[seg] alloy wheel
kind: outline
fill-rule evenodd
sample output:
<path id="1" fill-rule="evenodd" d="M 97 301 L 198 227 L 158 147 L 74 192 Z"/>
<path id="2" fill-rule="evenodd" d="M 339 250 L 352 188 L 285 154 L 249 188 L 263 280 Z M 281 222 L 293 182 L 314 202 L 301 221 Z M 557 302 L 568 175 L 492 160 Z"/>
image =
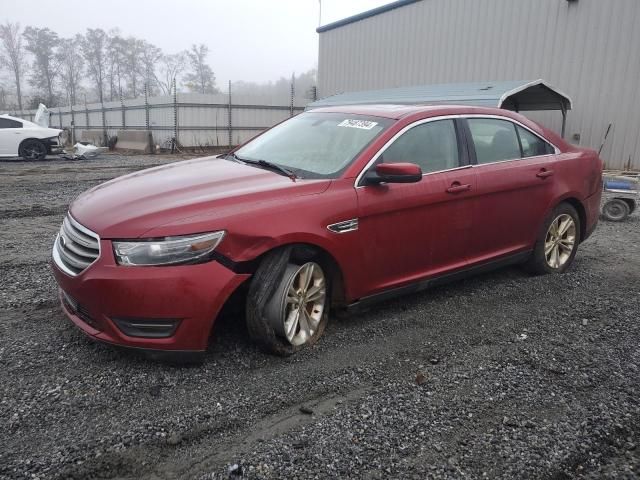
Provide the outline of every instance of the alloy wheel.
<path id="1" fill-rule="evenodd" d="M 317 263 L 309 262 L 300 266 L 291 264 L 287 267 L 282 284 L 276 291 L 270 303 L 267 307 L 267 314 L 274 330 L 288 341 L 292 346 L 299 346 L 308 342 L 317 331 L 323 316 L 326 302 L 326 280 L 323 270 Z"/>
<path id="2" fill-rule="evenodd" d="M 29 142 L 24 146 L 22 150 L 22 154 L 23 158 L 31 160 L 37 160 L 41 158 L 46 154 L 46 150 L 44 146 L 39 142 Z"/>
<path id="3" fill-rule="evenodd" d="M 565 265 L 569 260 L 575 248 L 576 238 L 576 224 L 573 218 L 567 214 L 561 214 L 552 221 L 548 229 L 545 239 L 545 259 L 548 266 L 554 269 L 558 269 Z"/>

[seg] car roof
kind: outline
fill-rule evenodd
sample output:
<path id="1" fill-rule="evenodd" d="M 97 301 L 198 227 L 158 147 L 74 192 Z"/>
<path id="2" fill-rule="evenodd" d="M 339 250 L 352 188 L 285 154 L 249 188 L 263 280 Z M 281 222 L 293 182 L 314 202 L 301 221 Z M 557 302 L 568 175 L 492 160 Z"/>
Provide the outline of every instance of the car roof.
<path id="1" fill-rule="evenodd" d="M 394 104 L 366 104 L 364 105 L 349 105 L 315 108 L 307 111 L 310 112 L 333 113 L 343 113 L 361 115 L 375 116 L 392 119 L 399 119 L 410 115 L 422 113 L 427 113 L 432 116 L 463 114 L 478 114 L 499 115 L 508 117 L 512 116 L 510 111 L 498 108 L 486 107 L 477 107 L 465 105 L 416 105 Z"/>

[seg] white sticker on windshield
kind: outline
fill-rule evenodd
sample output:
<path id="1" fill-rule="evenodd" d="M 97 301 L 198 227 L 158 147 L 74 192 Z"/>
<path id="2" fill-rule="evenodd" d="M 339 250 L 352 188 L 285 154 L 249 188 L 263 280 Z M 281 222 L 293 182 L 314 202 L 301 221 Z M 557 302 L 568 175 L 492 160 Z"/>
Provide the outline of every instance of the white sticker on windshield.
<path id="1" fill-rule="evenodd" d="M 362 129 L 369 130 L 376 126 L 377 122 L 362 120 L 351 119 L 347 119 L 343 121 L 337 126 L 344 127 L 357 128 Z"/>

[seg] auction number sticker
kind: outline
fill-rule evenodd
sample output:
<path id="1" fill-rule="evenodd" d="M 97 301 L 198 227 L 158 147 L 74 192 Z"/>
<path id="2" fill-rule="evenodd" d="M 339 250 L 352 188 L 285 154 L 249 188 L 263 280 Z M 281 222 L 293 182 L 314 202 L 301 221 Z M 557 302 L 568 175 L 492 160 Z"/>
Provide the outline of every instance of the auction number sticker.
<path id="1" fill-rule="evenodd" d="M 370 121 L 366 120 L 347 119 L 338 124 L 339 127 L 346 127 L 363 129 L 368 130 L 372 129 L 373 127 L 377 125 L 377 122 Z"/>

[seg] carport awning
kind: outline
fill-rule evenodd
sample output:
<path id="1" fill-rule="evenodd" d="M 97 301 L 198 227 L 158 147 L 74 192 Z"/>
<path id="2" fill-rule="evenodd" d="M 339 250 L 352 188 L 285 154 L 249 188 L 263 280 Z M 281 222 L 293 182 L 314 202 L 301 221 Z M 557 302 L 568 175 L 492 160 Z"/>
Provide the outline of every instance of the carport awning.
<path id="1" fill-rule="evenodd" d="M 306 107 L 307 110 L 322 107 L 345 105 L 372 104 L 406 104 L 419 105 L 454 104 L 495 107 L 518 111 L 547 110 L 559 110 L 564 113 L 571 108 L 572 103 L 569 97 L 542 80 L 538 79 L 531 81 L 510 81 L 438 84 L 344 93 L 338 94 L 313 102 Z"/>

